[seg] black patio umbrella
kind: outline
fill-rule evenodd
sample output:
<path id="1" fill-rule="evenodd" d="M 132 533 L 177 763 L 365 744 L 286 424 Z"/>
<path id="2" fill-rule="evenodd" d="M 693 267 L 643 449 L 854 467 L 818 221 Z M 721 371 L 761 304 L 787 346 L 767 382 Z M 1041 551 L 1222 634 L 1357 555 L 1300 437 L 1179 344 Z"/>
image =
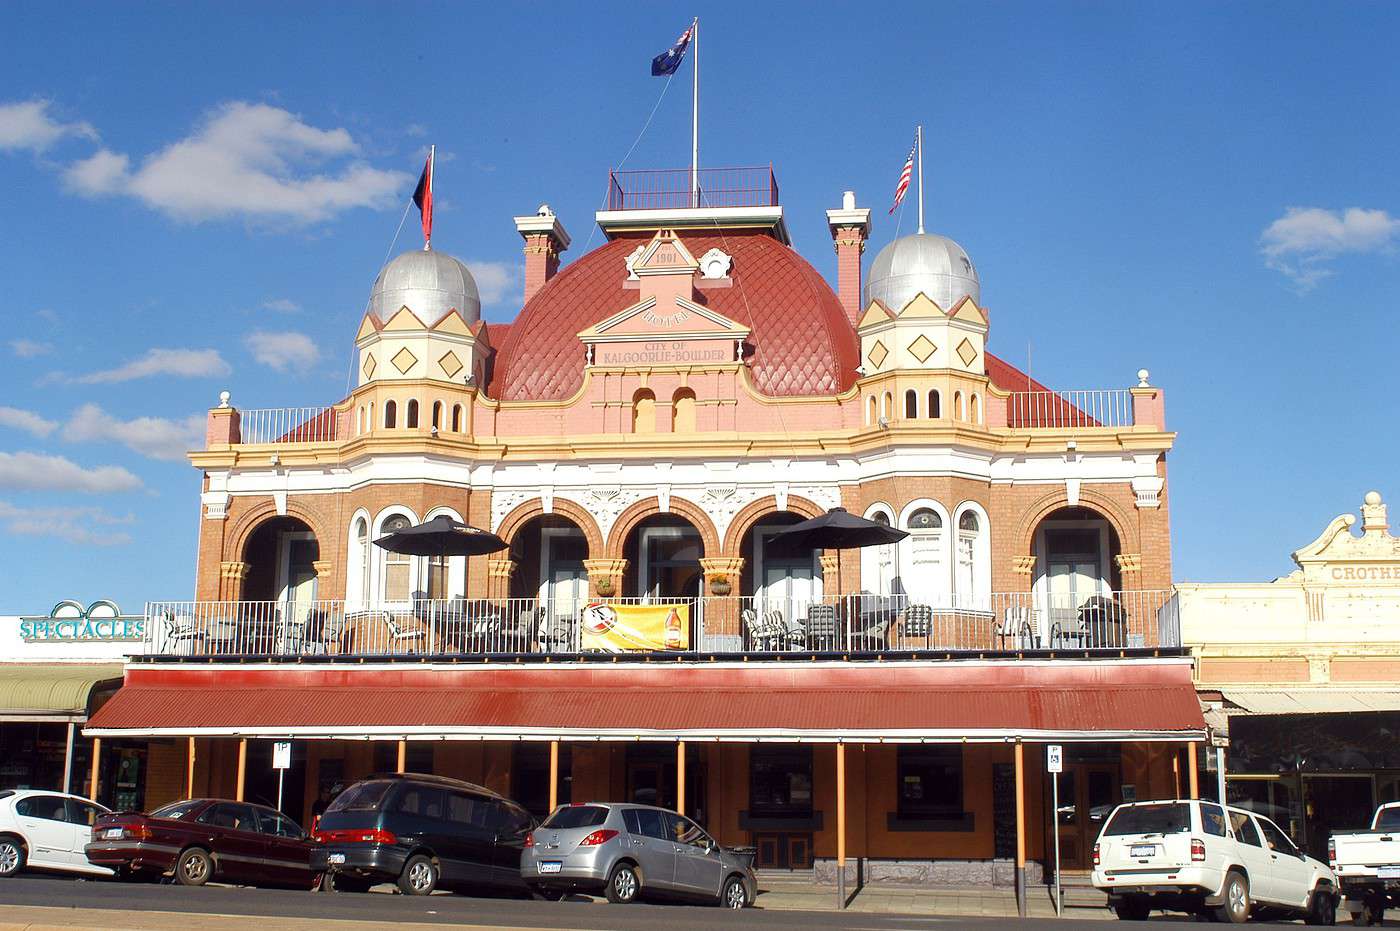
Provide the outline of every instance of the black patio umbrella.
<path id="1" fill-rule="evenodd" d="M 837 551 L 837 595 L 840 587 L 840 550 L 899 542 L 908 536 L 908 532 L 851 514 L 842 507 L 834 507 L 826 513 L 788 527 L 770 538 L 768 545 L 780 552 L 806 552 L 821 549 L 833 549 Z"/>
<path id="2" fill-rule="evenodd" d="M 391 552 L 415 556 L 440 557 L 481 555 L 506 549 L 508 544 L 497 535 L 466 524 L 445 515 L 441 515 L 421 524 L 408 527 L 374 540 L 375 544 Z"/>

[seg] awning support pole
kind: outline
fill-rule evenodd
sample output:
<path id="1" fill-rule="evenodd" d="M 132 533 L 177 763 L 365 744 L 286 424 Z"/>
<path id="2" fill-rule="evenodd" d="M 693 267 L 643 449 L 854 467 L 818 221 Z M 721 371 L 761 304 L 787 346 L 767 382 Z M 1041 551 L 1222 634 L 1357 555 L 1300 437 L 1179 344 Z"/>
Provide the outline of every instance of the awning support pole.
<path id="1" fill-rule="evenodd" d="M 550 745 L 549 782 L 549 811 L 554 811 L 558 806 L 559 753 L 559 740 L 551 740 Z"/>
<path id="2" fill-rule="evenodd" d="M 187 751 L 187 791 L 186 798 L 194 798 L 194 782 L 196 759 L 196 738 L 192 736 L 188 738 Z"/>
<path id="3" fill-rule="evenodd" d="M 836 746 L 836 792 L 837 822 L 837 875 L 838 909 L 846 908 L 846 886 L 845 882 L 846 854 L 846 744 L 838 742 Z"/>
<path id="4" fill-rule="evenodd" d="M 677 741 L 677 813 L 684 817 L 686 809 L 686 746 L 684 741 Z"/>
<path id="5" fill-rule="evenodd" d="M 1221 746 L 1216 747 L 1217 771 L 1217 782 L 1218 800 L 1222 806 L 1227 804 L 1226 793 L 1226 773 L 1225 748 Z"/>
<path id="6" fill-rule="evenodd" d="M 1188 745 L 1188 775 L 1189 797 L 1194 800 L 1199 798 L 1197 744 L 1191 741 Z"/>
<path id="7" fill-rule="evenodd" d="M 245 791 L 246 767 L 247 751 L 247 738 L 240 738 L 239 743 L 237 767 L 237 780 L 235 801 L 244 801 Z"/>
<path id="8" fill-rule="evenodd" d="M 94 736 L 92 744 L 92 754 L 89 793 L 88 798 L 93 801 L 97 801 L 101 752 L 101 738 Z"/>
<path id="9" fill-rule="evenodd" d="M 70 721 L 67 725 L 63 785 L 63 792 L 67 794 L 71 793 L 72 766 L 73 762 L 76 724 Z"/>
<path id="10" fill-rule="evenodd" d="M 406 759 L 407 739 L 402 739 L 398 741 L 397 752 L 397 767 L 396 771 L 401 774 L 406 772 Z"/>
<path id="11" fill-rule="evenodd" d="M 1024 749 L 1022 742 L 1018 739 L 1014 746 L 1016 846 L 1015 890 L 1019 917 L 1027 916 L 1027 896 L 1025 870 L 1026 862 L 1025 801 Z"/>

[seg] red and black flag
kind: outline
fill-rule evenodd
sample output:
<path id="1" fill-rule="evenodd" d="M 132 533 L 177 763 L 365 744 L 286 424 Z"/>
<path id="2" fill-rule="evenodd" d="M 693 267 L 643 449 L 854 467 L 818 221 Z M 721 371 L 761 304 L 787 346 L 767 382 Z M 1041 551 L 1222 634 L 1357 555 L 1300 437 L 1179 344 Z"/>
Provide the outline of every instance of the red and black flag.
<path id="1" fill-rule="evenodd" d="M 425 245 L 430 244 L 433 218 L 433 203 L 432 184 L 433 178 L 435 145 L 430 150 L 423 170 L 413 195 L 413 202 L 420 209 Z"/>

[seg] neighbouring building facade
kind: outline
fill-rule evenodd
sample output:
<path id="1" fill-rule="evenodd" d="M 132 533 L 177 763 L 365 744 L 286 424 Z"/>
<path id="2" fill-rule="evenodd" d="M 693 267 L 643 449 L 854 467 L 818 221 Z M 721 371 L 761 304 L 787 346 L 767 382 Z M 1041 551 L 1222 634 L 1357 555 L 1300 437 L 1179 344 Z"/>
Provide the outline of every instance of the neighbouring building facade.
<path id="1" fill-rule="evenodd" d="M 567 799 L 646 798 L 696 814 L 726 843 L 756 845 L 761 866 L 831 871 L 860 859 L 870 880 L 1009 882 L 1022 862 L 1036 879 L 1057 831 L 1067 867 L 1083 869 L 1104 804 L 1186 791 L 1204 726 L 1169 603 L 1168 432 L 1162 391 L 1143 370 L 1130 388 L 1054 393 L 990 353 L 990 321 L 973 261 L 953 239 L 920 233 L 885 244 L 861 280 L 871 215 L 849 195 L 827 215 L 840 270 L 834 289 L 792 246 L 770 170 L 702 171 L 703 206 L 694 206 L 688 172 L 613 173 L 598 247 L 561 269 L 571 238 L 548 206 L 514 221 L 524 241 L 525 303 L 511 324 L 484 323 L 470 269 L 438 250 L 403 253 L 380 272 L 355 339 L 358 386 L 335 405 L 240 411 L 227 394 L 208 417 L 207 446 L 190 457 L 203 474 L 196 601 L 150 603 L 147 654 L 128 665 L 125 688 L 86 728 L 94 737 L 184 739 L 189 792 L 271 795 L 270 739 L 294 740 L 288 810 L 304 818 L 319 793 L 377 769 L 429 770 L 485 783 L 540 811 Z M 836 507 L 910 532 L 898 545 L 794 555 L 769 544 L 781 528 Z M 385 552 L 374 539 L 443 513 L 499 534 L 510 548 L 487 556 L 428 561 Z M 1043 744 L 1069 743 L 1062 817 L 1051 823 Z"/>
<path id="2" fill-rule="evenodd" d="M 1274 818 L 1315 854 L 1324 856 L 1330 832 L 1364 828 L 1378 803 L 1400 800 L 1400 540 L 1389 532 L 1386 504 L 1374 490 L 1364 495 L 1359 536 L 1354 514 L 1337 515 L 1315 540 L 1291 554 L 1298 568 L 1287 576 L 1263 583 L 1178 584 L 1181 635 L 1195 656 L 1197 684 L 1220 743 L 1227 743 L 1226 786 L 1230 801 L 1250 805 Z"/>

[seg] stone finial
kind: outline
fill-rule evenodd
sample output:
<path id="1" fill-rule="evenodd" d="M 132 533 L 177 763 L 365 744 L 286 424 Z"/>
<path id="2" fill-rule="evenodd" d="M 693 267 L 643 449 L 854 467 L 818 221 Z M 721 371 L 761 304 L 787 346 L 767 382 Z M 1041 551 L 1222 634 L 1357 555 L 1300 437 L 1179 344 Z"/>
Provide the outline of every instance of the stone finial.
<path id="1" fill-rule="evenodd" d="M 1387 507 L 1384 503 L 1379 492 L 1372 490 L 1365 495 L 1362 507 L 1362 529 L 1364 534 L 1384 534 L 1388 529 Z"/>
<path id="2" fill-rule="evenodd" d="M 1150 372 L 1144 368 L 1138 370 L 1137 375 L 1139 382 L 1137 387 L 1151 387 L 1149 381 Z"/>
<path id="3" fill-rule="evenodd" d="M 219 408 L 225 409 L 230 407 L 230 399 L 231 395 L 228 390 L 224 390 L 219 393 Z"/>

